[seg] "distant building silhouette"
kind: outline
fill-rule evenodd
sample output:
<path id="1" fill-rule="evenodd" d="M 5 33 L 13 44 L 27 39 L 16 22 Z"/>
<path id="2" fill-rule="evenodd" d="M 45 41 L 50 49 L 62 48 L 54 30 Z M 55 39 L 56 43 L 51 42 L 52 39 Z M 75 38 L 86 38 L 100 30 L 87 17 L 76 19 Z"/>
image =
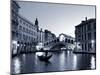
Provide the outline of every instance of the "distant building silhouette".
<path id="1" fill-rule="evenodd" d="M 45 39 L 45 43 L 49 43 L 54 41 L 56 39 L 56 35 L 50 31 L 49 30 L 45 30 L 44 33 L 45 33 L 44 37 Z"/>

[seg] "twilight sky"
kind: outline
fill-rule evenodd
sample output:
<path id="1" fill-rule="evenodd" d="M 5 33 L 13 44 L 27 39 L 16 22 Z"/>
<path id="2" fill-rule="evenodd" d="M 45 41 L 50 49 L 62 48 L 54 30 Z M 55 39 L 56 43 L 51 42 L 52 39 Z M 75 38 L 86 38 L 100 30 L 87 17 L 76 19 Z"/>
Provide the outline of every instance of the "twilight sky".
<path id="1" fill-rule="evenodd" d="M 39 27 L 43 29 L 43 30 L 47 29 L 56 34 L 57 37 L 60 33 L 62 33 L 67 34 L 72 36 L 75 37 L 74 30 L 75 32 L 75 26 L 79 24 L 83 19 L 84 21 L 86 16 L 88 19 L 91 18 L 95 18 L 95 6 L 90 6 L 78 5 L 62 4 L 45 3 L 29 2 L 28 2 L 18 1 L 18 3 L 21 8 L 19 10 L 19 14 L 20 14 L 26 18 L 30 21 L 34 23 L 34 22 L 37 16 L 39 23 Z"/>

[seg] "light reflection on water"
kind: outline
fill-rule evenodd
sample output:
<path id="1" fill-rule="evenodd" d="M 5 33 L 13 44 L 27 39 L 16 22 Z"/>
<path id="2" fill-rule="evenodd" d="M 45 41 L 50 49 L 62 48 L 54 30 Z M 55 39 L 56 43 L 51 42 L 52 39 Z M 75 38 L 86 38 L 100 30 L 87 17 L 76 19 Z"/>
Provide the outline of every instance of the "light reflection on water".
<path id="1" fill-rule="evenodd" d="M 95 67 L 96 64 L 95 63 L 95 57 L 93 56 L 91 56 L 91 69 L 95 69 L 96 65 Z"/>
<path id="2" fill-rule="evenodd" d="M 20 62 L 19 58 L 15 58 L 14 61 L 14 73 L 16 74 L 20 73 L 21 62 Z"/>
<path id="3" fill-rule="evenodd" d="M 64 50 L 60 56 L 60 59 L 58 60 L 62 60 L 58 63 L 60 63 L 60 67 L 59 65 L 61 71 L 62 69 L 63 71 L 66 61 L 65 63 L 66 57 L 65 58 L 65 53 Z"/>
<path id="4" fill-rule="evenodd" d="M 32 53 L 34 54 L 24 54 L 19 56 L 15 58 L 13 58 L 13 62 L 11 63 L 15 66 L 12 66 L 12 70 L 13 68 L 12 72 L 17 73 L 25 73 L 40 72 L 54 71 L 58 71 L 73 70 L 78 70 L 85 69 L 83 70 L 88 69 L 95 69 L 95 62 L 96 64 L 95 59 L 95 55 L 83 54 L 74 54 L 70 51 L 64 51 L 57 53 L 53 52 L 55 53 L 52 52 L 52 56 L 53 55 L 51 59 L 50 58 L 49 62 L 44 62 L 39 60 L 36 54 Z"/>
<path id="5" fill-rule="evenodd" d="M 35 57 L 36 59 L 35 60 L 35 64 L 38 65 L 38 60 L 37 62 L 38 58 L 36 53 Z"/>
<path id="6" fill-rule="evenodd" d="M 77 67 L 77 55 L 74 55 L 73 58 L 73 69 L 74 71 Z"/>

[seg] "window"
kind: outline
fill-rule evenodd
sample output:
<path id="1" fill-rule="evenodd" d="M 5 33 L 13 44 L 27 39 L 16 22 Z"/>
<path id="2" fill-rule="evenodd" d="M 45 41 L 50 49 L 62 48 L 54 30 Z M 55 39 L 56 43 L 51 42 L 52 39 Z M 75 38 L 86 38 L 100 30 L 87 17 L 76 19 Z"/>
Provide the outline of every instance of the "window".
<path id="1" fill-rule="evenodd" d="M 23 40 L 25 40 L 25 35 L 23 33 Z"/>
<path id="2" fill-rule="evenodd" d="M 86 37 L 86 33 L 85 36 L 85 40 L 87 40 Z"/>
<path id="3" fill-rule="evenodd" d="M 20 18 L 20 23 L 22 23 L 22 20 Z"/>
<path id="4" fill-rule="evenodd" d="M 86 26 L 84 26 L 84 32 L 86 32 Z"/>
<path id="5" fill-rule="evenodd" d="M 85 52 L 87 50 L 87 46 L 85 42 Z"/>
<path id="6" fill-rule="evenodd" d="M 84 27 L 82 25 L 82 32 L 84 32 Z"/>
<path id="7" fill-rule="evenodd" d="M 96 29 L 96 23 L 94 23 L 93 26 L 94 29 Z"/>
<path id="8" fill-rule="evenodd" d="M 87 30 L 90 31 L 91 29 L 91 24 L 87 25 Z"/>
<path id="9" fill-rule="evenodd" d="M 84 50 L 84 45 L 82 43 L 82 50 Z"/>
<path id="10" fill-rule="evenodd" d="M 94 32 L 94 39 L 96 39 L 96 32 Z"/>
<path id="11" fill-rule="evenodd" d="M 19 39 L 22 39 L 22 34 L 19 34 Z"/>
<path id="12" fill-rule="evenodd" d="M 67 38 L 66 37 L 65 42 L 67 42 Z"/>
<path id="13" fill-rule="evenodd" d="M 88 43 L 88 50 L 89 52 L 92 48 L 92 44 L 90 43 Z"/>
<path id="14" fill-rule="evenodd" d="M 81 41 L 80 37 L 78 40 L 79 41 Z"/>
<path id="15" fill-rule="evenodd" d="M 22 26 L 19 26 L 19 30 L 22 30 Z"/>
<path id="16" fill-rule="evenodd" d="M 25 22 L 23 21 L 24 26 L 25 24 Z"/>
<path id="17" fill-rule="evenodd" d="M 80 27 L 76 27 L 78 28 L 78 32 L 80 32 L 81 28 L 80 30 Z"/>
<path id="18" fill-rule="evenodd" d="M 81 36 L 82 35 L 78 35 L 79 39 Z"/>
<path id="19" fill-rule="evenodd" d="M 23 26 L 23 31 L 25 31 L 25 28 Z"/>
<path id="20" fill-rule="evenodd" d="M 88 33 L 88 40 L 91 40 L 91 33 Z"/>
<path id="21" fill-rule="evenodd" d="M 82 36 L 82 42 L 84 39 L 83 34 Z"/>

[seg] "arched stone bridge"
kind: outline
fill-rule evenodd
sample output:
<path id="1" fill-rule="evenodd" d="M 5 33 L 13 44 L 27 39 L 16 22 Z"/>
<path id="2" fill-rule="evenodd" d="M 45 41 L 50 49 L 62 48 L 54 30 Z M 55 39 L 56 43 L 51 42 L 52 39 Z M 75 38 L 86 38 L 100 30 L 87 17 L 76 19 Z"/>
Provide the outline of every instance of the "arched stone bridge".
<path id="1" fill-rule="evenodd" d="M 74 45 L 75 47 L 74 43 L 75 39 L 72 37 L 65 34 L 61 33 L 58 37 L 51 41 L 46 44 L 47 43 L 43 44 L 46 45 L 44 46 L 50 49 L 51 50 L 57 48 L 65 47 L 67 49 L 74 49 Z"/>

